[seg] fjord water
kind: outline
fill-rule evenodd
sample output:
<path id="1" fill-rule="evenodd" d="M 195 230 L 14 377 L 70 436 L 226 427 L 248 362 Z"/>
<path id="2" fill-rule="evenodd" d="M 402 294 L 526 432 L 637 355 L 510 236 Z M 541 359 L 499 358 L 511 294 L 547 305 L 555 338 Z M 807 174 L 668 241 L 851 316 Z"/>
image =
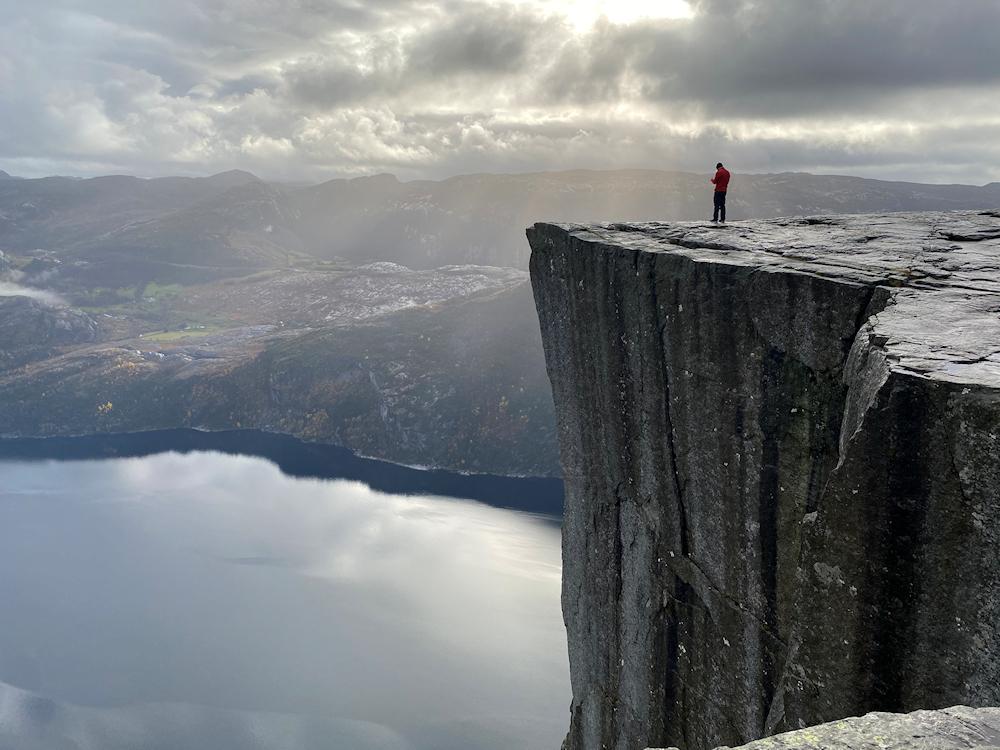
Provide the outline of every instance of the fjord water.
<path id="1" fill-rule="evenodd" d="M 559 533 L 557 519 L 453 498 L 380 492 L 359 481 L 290 477 L 265 458 L 199 451 L 99 460 L 47 461 L 2 458 L 0 468 L 0 748 L 103 750 L 188 748 L 192 750 L 427 748 L 553 748 L 562 740 L 569 698 L 565 638 L 559 607 Z"/>

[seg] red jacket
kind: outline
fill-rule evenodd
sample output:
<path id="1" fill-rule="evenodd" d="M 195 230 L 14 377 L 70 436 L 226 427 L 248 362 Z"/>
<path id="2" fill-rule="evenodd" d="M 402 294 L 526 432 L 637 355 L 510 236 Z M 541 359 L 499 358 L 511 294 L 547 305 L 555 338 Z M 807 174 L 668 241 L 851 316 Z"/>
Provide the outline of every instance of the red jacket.
<path id="1" fill-rule="evenodd" d="M 715 177 L 711 181 L 715 186 L 715 191 L 723 193 L 727 192 L 727 190 L 731 175 L 729 171 L 723 167 L 722 167 L 717 170 Z"/>

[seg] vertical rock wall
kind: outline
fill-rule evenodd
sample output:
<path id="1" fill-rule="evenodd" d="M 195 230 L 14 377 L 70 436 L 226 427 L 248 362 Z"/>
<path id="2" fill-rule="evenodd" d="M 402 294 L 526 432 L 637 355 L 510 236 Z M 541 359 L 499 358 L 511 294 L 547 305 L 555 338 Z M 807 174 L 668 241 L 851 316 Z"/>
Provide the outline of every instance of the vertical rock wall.
<path id="1" fill-rule="evenodd" d="M 996 389 L 901 371 L 871 317 L 892 306 L 908 281 L 877 255 L 790 253 L 786 230 L 761 225 L 725 242 L 681 227 L 590 227 L 537 225 L 530 231 L 532 276 L 557 410 L 565 485 L 563 608 L 569 639 L 573 694 L 568 750 L 674 745 L 689 750 L 741 744 L 768 734 L 863 712 L 998 701 L 998 664 L 996 603 L 998 488 L 996 427 L 1000 422 Z M 929 315 L 926 305 L 914 303 L 912 315 Z"/>

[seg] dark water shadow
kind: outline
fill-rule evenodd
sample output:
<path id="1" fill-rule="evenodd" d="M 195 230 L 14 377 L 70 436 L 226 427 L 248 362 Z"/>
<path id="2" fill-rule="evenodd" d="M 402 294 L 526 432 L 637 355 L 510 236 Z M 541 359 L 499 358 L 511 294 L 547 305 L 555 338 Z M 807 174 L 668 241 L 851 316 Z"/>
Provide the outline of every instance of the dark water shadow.
<path id="1" fill-rule="evenodd" d="M 148 456 L 166 452 L 214 451 L 231 455 L 245 455 L 268 459 L 286 475 L 293 477 L 361 481 L 376 491 L 404 495 L 435 495 L 479 501 L 494 507 L 558 517 L 563 515 L 563 481 L 550 478 L 522 478 L 480 474 L 468 475 L 440 470 L 422 470 L 358 456 L 345 448 L 304 442 L 292 437 L 249 430 L 210 432 L 182 429 L 150 432 L 73 437 L 1 439 L 0 459 L 37 460 L 86 460 Z"/>

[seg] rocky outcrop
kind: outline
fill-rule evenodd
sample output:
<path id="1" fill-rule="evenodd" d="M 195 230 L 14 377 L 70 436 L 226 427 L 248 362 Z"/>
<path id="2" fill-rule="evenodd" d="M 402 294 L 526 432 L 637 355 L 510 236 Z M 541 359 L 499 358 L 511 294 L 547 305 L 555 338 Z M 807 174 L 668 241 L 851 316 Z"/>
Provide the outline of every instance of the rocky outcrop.
<path id="1" fill-rule="evenodd" d="M 780 735 L 748 744 L 733 750 L 988 750 L 1000 746 L 1000 708 L 973 709 L 966 707 L 954 707 L 939 711 L 918 711 L 905 715 L 881 713 L 872 713 L 862 717 L 851 718 Z"/>
<path id="2" fill-rule="evenodd" d="M 538 224 L 530 230 L 532 278 L 556 405 L 565 488 L 563 609 L 568 631 L 573 694 L 569 750 L 675 745 L 688 750 L 744 743 L 771 734 L 872 711 L 898 711 L 1000 702 L 1000 219 L 997 214 L 964 212 L 749 222 L 722 227 L 668 224 L 578 226 Z"/>
<path id="3" fill-rule="evenodd" d="M 60 347 L 91 342 L 97 338 L 98 326 L 95 320 L 84 312 L 64 307 L 56 307 L 26 296 L 0 296 L 0 370 L 50 356 Z"/>

